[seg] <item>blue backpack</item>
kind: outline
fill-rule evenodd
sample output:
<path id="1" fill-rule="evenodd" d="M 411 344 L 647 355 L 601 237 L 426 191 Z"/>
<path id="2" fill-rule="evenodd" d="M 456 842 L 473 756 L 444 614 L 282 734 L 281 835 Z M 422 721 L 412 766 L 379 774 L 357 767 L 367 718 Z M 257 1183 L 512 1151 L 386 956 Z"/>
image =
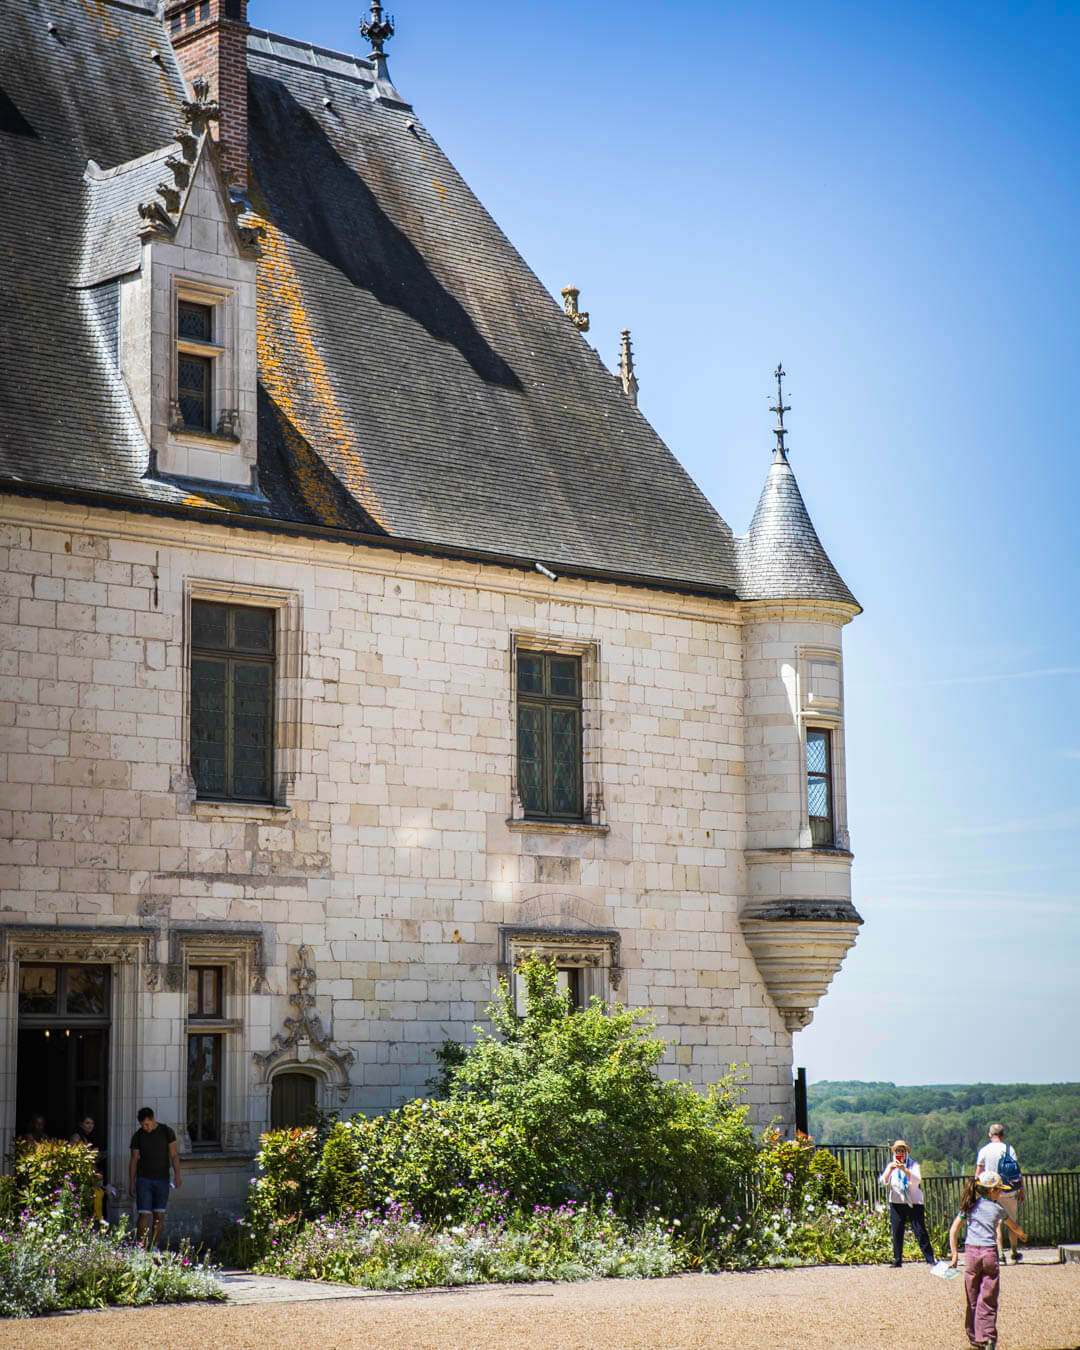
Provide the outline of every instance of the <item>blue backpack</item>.
<path id="1" fill-rule="evenodd" d="M 1011 1187 L 1017 1186 L 1021 1179 L 1021 1170 L 1011 1146 L 1006 1145 L 1004 1153 L 999 1161 L 998 1171 L 1002 1181 Z"/>

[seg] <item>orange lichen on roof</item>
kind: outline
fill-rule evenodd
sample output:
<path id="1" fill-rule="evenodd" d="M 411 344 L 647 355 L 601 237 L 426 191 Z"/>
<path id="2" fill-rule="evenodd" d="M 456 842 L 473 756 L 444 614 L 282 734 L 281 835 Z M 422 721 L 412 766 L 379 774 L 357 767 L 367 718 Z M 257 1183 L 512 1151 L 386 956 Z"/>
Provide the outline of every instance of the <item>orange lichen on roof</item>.
<path id="1" fill-rule="evenodd" d="M 382 511 L 335 395 L 326 366 L 317 346 L 304 304 L 301 284 L 288 254 L 284 234 L 270 221 L 268 205 L 254 181 L 249 184 L 255 217 L 264 230 L 257 291 L 257 355 L 259 379 L 284 416 L 328 466 L 356 501 L 385 529 Z M 313 493 L 319 505 L 331 506 L 328 494 L 309 472 L 302 486 Z M 297 458 L 296 467 L 303 473 L 303 458 Z"/>
<path id="2" fill-rule="evenodd" d="M 225 511 L 236 511 L 240 508 L 233 502 L 226 499 L 213 499 L 192 492 L 183 498 L 183 505 L 188 507 L 209 509 Z"/>

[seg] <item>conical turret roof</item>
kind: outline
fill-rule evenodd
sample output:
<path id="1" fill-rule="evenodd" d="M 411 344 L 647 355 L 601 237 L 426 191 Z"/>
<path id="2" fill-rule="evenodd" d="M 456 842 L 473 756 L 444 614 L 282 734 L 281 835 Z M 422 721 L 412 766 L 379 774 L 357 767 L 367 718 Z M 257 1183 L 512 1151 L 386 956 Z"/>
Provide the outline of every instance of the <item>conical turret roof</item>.
<path id="1" fill-rule="evenodd" d="M 777 448 L 747 534 L 735 538 L 740 598 L 751 600 L 811 599 L 837 602 L 858 607 L 858 603 L 828 557 L 813 526 L 785 452 Z"/>

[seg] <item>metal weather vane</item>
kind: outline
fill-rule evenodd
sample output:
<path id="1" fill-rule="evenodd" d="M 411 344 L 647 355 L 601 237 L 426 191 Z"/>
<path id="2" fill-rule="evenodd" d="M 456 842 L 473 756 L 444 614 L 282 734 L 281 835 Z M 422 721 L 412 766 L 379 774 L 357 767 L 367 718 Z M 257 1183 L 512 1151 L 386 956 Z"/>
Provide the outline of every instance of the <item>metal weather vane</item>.
<path id="1" fill-rule="evenodd" d="M 790 406 L 783 403 L 782 383 L 785 373 L 782 367 L 782 363 L 779 363 L 774 373 L 777 383 L 777 404 L 770 406 L 770 410 L 777 414 L 777 425 L 774 429 L 774 434 L 777 439 L 777 452 L 786 459 L 786 447 L 783 439 L 788 433 L 783 423 L 783 416 L 785 412 L 790 411 Z"/>

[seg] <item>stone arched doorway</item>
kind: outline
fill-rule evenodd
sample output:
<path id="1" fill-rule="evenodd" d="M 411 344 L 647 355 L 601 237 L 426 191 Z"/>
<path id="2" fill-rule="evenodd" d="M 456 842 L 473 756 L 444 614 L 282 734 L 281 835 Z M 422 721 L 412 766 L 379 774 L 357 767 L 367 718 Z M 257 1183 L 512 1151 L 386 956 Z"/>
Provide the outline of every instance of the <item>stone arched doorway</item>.
<path id="1" fill-rule="evenodd" d="M 271 1083 L 270 1110 L 270 1128 L 274 1130 L 297 1128 L 314 1124 L 318 1095 L 318 1082 L 313 1074 L 288 1070 L 274 1074 Z"/>

